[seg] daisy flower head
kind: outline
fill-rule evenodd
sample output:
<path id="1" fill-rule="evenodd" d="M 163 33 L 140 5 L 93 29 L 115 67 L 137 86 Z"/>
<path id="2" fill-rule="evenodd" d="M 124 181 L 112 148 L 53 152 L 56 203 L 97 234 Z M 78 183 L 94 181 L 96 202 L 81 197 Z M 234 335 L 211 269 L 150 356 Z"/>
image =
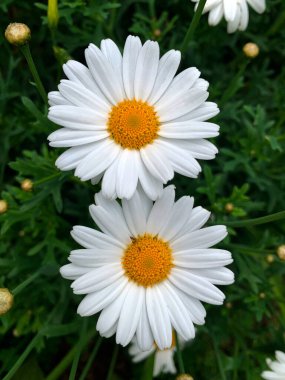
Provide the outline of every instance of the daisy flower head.
<path id="1" fill-rule="evenodd" d="M 226 227 L 221 225 L 202 228 L 211 214 L 201 207 L 193 207 L 193 198 L 185 196 L 175 202 L 175 193 L 174 186 L 168 186 L 162 192 L 154 204 L 139 187 L 130 200 L 122 199 L 122 207 L 116 200 L 106 199 L 101 193 L 95 194 L 95 204 L 90 206 L 90 215 L 102 232 L 82 226 L 75 226 L 71 232 L 72 236 L 83 248 L 71 251 L 69 258 L 70 263 L 62 267 L 60 271 L 63 277 L 74 281 L 71 286 L 74 293 L 86 295 L 79 305 L 77 312 L 82 316 L 90 316 L 101 311 L 97 324 L 97 329 L 102 336 L 109 337 L 116 333 L 116 342 L 125 346 L 136 336 L 140 350 L 149 350 L 154 343 L 162 350 L 171 347 L 173 329 L 186 340 L 192 339 L 195 334 L 193 323 L 203 325 L 206 313 L 201 301 L 220 306 L 226 297 L 215 285 L 230 285 L 234 279 L 233 273 L 224 267 L 232 262 L 231 253 L 225 250 L 210 248 L 225 238 L 227 234 Z"/>
<path id="2" fill-rule="evenodd" d="M 266 361 L 270 369 L 270 371 L 263 371 L 261 375 L 262 378 L 266 380 L 284 380 L 285 378 L 285 353 L 284 353 L 280 351 L 276 351 L 275 353 L 276 357 L 276 361 L 274 361 L 268 358 Z"/>
<path id="3" fill-rule="evenodd" d="M 232 33 L 238 30 L 243 31 L 247 28 L 249 20 L 249 6 L 251 6 L 256 12 L 260 14 L 264 12 L 266 7 L 266 3 L 265 0 L 207 0 L 204 9 L 203 13 L 209 12 L 209 16 L 208 19 L 209 25 L 214 26 L 218 24 L 222 19 L 224 17 L 227 22 L 228 26 L 227 27 L 228 33 Z M 194 2 L 198 2 L 201 0 L 191 0 Z"/>
<path id="4" fill-rule="evenodd" d="M 151 348 L 151 349 L 146 351 L 142 351 L 138 345 L 136 337 L 132 340 L 131 345 L 129 349 L 129 353 L 132 357 L 132 361 L 135 363 L 142 361 L 154 353 L 154 359 L 153 376 L 155 377 L 162 373 L 169 373 L 173 374 L 177 373 L 177 372 L 174 360 L 174 355 L 176 348 L 175 335 L 173 334 L 171 347 L 167 349 L 163 350 L 159 350 L 155 344 Z M 185 341 L 180 337 L 178 336 L 179 341 L 180 345 L 184 345 Z"/>
<path id="5" fill-rule="evenodd" d="M 216 103 L 208 102 L 208 82 L 200 78 L 200 72 L 194 67 L 185 70 L 175 77 L 181 58 L 180 51 L 170 50 L 160 58 L 158 42 L 148 41 L 143 45 L 138 37 L 128 36 L 122 54 L 115 43 L 109 39 L 101 41 L 100 49 L 91 43 L 85 52 L 87 67 L 80 63 L 72 60 L 63 65 L 63 69 L 68 79 L 61 81 L 57 90 L 49 93 L 49 119 L 64 127 L 50 134 L 48 138 L 51 146 L 69 148 L 56 161 L 57 167 L 62 170 L 75 170 L 75 175 L 84 181 L 91 180 L 96 184 L 102 179 L 102 189 L 104 197 L 113 198 L 131 198 L 139 182 L 149 198 L 155 200 L 162 191 L 163 185 L 173 178 L 174 171 L 189 177 L 196 178 L 202 169 L 196 159 L 210 160 L 214 158 L 217 152 L 216 147 L 205 139 L 218 136 L 219 125 L 205 121 L 219 113 Z"/>

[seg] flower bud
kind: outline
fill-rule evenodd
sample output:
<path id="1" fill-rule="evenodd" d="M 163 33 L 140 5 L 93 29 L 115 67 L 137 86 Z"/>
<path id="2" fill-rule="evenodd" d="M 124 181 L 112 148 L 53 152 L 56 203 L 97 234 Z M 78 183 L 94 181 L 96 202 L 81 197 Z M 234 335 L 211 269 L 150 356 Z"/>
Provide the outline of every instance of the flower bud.
<path id="1" fill-rule="evenodd" d="M 8 207 L 8 203 L 4 200 L 0 200 L 0 214 L 3 214 L 7 211 Z"/>
<path id="2" fill-rule="evenodd" d="M 20 23 L 10 23 L 6 29 L 5 33 L 5 37 L 9 43 L 16 46 L 20 46 L 24 45 L 28 43 L 31 37 L 31 32 L 29 28 L 26 24 Z"/>
<path id="3" fill-rule="evenodd" d="M 285 260 L 285 245 L 280 245 L 277 250 L 277 254 L 278 256 L 281 260 Z"/>
<path id="4" fill-rule="evenodd" d="M 191 375 L 187 374 L 180 374 L 177 378 L 176 376 L 176 380 L 194 380 L 194 379 Z"/>
<path id="5" fill-rule="evenodd" d="M 33 187 L 33 183 L 30 179 L 26 179 L 22 181 L 21 186 L 22 190 L 26 191 L 27 192 L 31 191 Z"/>
<path id="6" fill-rule="evenodd" d="M 258 56 L 259 54 L 259 48 L 257 44 L 249 42 L 250 43 L 245 44 L 243 48 L 243 51 L 246 57 L 250 58 L 254 58 Z"/>
<path id="7" fill-rule="evenodd" d="M 225 207 L 226 212 L 230 213 L 234 210 L 234 206 L 232 202 L 231 204 L 230 202 L 226 204 Z"/>
<path id="8" fill-rule="evenodd" d="M 227 302 L 225 305 L 227 309 L 232 309 L 233 306 L 231 302 Z"/>
<path id="9" fill-rule="evenodd" d="M 48 22 L 49 28 L 53 29 L 57 27 L 58 22 L 59 18 L 58 11 L 58 4 L 57 0 L 49 0 L 48 3 Z"/>
<path id="10" fill-rule="evenodd" d="M 261 299 L 265 299 L 266 298 L 266 294 L 263 292 L 262 291 L 259 295 L 259 296 Z"/>
<path id="11" fill-rule="evenodd" d="M 266 260 L 270 265 L 274 260 L 274 256 L 271 254 L 270 254 L 268 255 L 267 255 Z"/>
<path id="12" fill-rule="evenodd" d="M 11 308 L 13 304 L 13 296 L 7 288 L 0 288 L 0 315 L 6 314 Z"/>

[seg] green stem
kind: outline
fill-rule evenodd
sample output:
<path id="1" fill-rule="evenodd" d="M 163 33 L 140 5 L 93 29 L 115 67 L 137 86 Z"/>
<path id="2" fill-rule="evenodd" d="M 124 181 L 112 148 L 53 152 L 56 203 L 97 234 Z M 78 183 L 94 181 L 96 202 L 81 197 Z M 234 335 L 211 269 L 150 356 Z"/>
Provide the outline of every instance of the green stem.
<path id="1" fill-rule="evenodd" d="M 233 221 L 225 222 L 226 226 L 239 228 L 240 227 L 244 227 L 258 225 L 272 222 L 277 221 L 283 219 L 285 219 L 285 211 L 280 211 L 282 212 L 279 212 L 262 217 L 240 221 Z"/>
<path id="2" fill-rule="evenodd" d="M 103 337 L 99 337 L 89 358 L 79 379 L 80 380 L 84 380 L 88 374 L 89 371 L 91 366 L 93 363 L 99 349 L 103 339 L 101 338 Z M 45 379 L 48 380 L 54 380 L 52 379 Z"/>
<path id="3" fill-rule="evenodd" d="M 224 93 L 219 104 L 221 106 L 222 106 L 237 92 L 238 88 L 239 90 L 238 83 L 246 68 L 250 61 L 248 60 L 244 60 L 239 70 L 233 78 Z"/>
<path id="4" fill-rule="evenodd" d="M 141 380 L 152 380 L 153 378 L 153 373 L 155 357 L 156 352 L 153 352 L 146 360 L 144 364 L 142 373 L 140 379 Z"/>
<path id="5" fill-rule="evenodd" d="M 62 374 L 70 364 L 72 361 L 77 351 L 79 343 L 78 344 L 74 346 L 60 362 L 46 378 L 46 380 L 55 380 L 59 379 Z M 84 348 L 89 342 L 97 333 L 96 329 L 93 330 L 92 331 L 85 335 L 85 339 L 83 345 Z"/>
<path id="6" fill-rule="evenodd" d="M 80 339 L 77 348 L 72 365 L 72 367 L 70 373 L 69 380 L 75 380 L 77 369 L 79 363 L 80 357 L 84 344 L 86 333 L 88 321 L 88 319 L 83 319 L 82 328 L 81 327 Z"/>
<path id="7" fill-rule="evenodd" d="M 106 380 L 110 380 L 112 379 L 113 373 L 117 358 L 119 346 L 120 345 L 116 344 L 114 349 L 110 365 L 109 370 L 107 375 Z"/>
<path id="8" fill-rule="evenodd" d="M 46 102 L 47 104 L 47 95 L 43 85 L 40 78 L 30 51 L 29 44 L 25 44 L 20 48 L 27 61 L 28 65 L 35 82 L 37 88 L 39 93 L 41 96 L 45 104 Z"/>
<path id="9" fill-rule="evenodd" d="M 22 290 L 32 282 L 39 276 L 41 272 L 39 271 L 35 273 L 28 278 L 15 288 L 12 291 L 13 295 L 15 296 L 19 294 Z"/>
<path id="10" fill-rule="evenodd" d="M 32 340 L 21 355 L 5 377 L 1 380 L 10 380 L 21 366 L 24 362 L 33 349 L 36 345 L 40 337 L 41 337 L 39 332 Z"/>
<path id="11" fill-rule="evenodd" d="M 185 36 L 180 49 L 182 53 L 183 52 L 187 49 L 187 48 L 191 39 L 192 39 L 195 31 L 197 27 L 207 0 L 200 0 L 196 11 L 195 12 L 194 16 L 191 22 L 188 30 Z"/>
<path id="12" fill-rule="evenodd" d="M 226 376 L 224 371 L 218 347 L 215 339 L 212 335 L 213 344 L 216 357 L 218 364 L 219 369 L 221 377 L 222 380 L 226 380 Z"/>
<path id="13" fill-rule="evenodd" d="M 40 180 L 34 182 L 33 185 L 36 186 L 43 183 L 47 182 L 61 175 L 63 173 L 58 172 L 58 173 L 53 174 L 44 178 L 43 178 Z"/>
<path id="14" fill-rule="evenodd" d="M 182 356 L 182 353 L 180 347 L 179 339 L 176 331 L 175 331 L 176 349 L 177 349 L 176 351 L 178 363 L 178 366 L 180 374 L 184 374 L 185 372 L 185 368 Z"/>
<path id="15" fill-rule="evenodd" d="M 46 378 L 46 380 L 57 380 L 71 363 L 76 352 L 77 348 L 75 345 L 64 357 L 61 361 Z"/>

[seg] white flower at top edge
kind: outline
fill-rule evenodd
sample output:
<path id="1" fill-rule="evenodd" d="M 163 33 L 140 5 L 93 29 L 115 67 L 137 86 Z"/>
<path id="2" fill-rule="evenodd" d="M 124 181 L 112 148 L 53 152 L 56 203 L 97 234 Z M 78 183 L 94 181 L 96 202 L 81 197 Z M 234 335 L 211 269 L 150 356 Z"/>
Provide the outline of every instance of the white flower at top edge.
<path id="1" fill-rule="evenodd" d="M 200 72 L 194 67 L 185 70 L 175 77 L 181 58 L 180 51 L 170 50 L 159 59 L 159 46 L 157 42 L 147 41 L 142 45 L 138 37 L 128 36 L 122 55 L 113 40 L 108 39 L 101 42 L 101 49 L 91 43 L 84 53 L 88 67 L 72 59 L 62 66 L 68 80 L 62 80 L 58 87 L 59 91 L 50 92 L 48 97 L 50 106 L 48 118 L 63 127 L 49 135 L 50 146 L 70 148 L 61 155 L 56 162 L 57 167 L 62 170 L 75 169 L 75 175 L 84 181 L 91 179 L 93 183 L 98 183 L 103 176 L 102 189 L 105 198 L 131 198 L 139 182 L 149 198 L 155 200 L 162 190 L 163 185 L 173 178 L 174 171 L 189 177 L 196 178 L 201 169 L 196 159 L 210 160 L 214 158 L 217 152 L 216 146 L 204 139 L 218 136 L 219 126 L 205 121 L 218 114 L 219 110 L 215 103 L 207 102 L 208 95 L 208 82 L 200 78 Z"/>
<path id="2" fill-rule="evenodd" d="M 204 10 L 204 13 L 209 12 L 209 16 L 208 21 L 210 25 L 214 26 L 218 24 L 222 19 L 224 17 L 228 24 L 228 33 L 232 33 L 238 30 L 243 31 L 247 28 L 249 20 L 249 12 L 248 5 L 250 5 L 256 12 L 260 14 L 264 12 L 266 8 L 266 4 L 265 0 L 207 0 Z M 199 2 L 199 0 L 191 0 L 194 2 Z"/>
<path id="3" fill-rule="evenodd" d="M 271 371 L 266 371 L 262 372 L 261 377 L 266 380 L 284 380 L 285 378 L 285 353 L 284 353 L 280 351 L 275 351 L 276 357 L 276 361 L 272 361 L 269 357 L 266 361 Z"/>
<path id="4" fill-rule="evenodd" d="M 163 350 L 159 350 L 154 344 L 149 351 L 142 351 L 138 345 L 136 337 L 132 340 L 131 345 L 129 349 L 129 353 L 132 357 L 132 361 L 135 363 L 142 361 L 154 353 L 154 359 L 153 376 L 155 377 L 162 373 L 169 373 L 173 374 L 177 373 L 177 372 L 174 360 L 174 354 L 176 350 L 176 346 L 174 337 L 174 333 L 171 348 Z M 181 346 L 185 341 L 179 336 L 179 342 Z"/>
<path id="5" fill-rule="evenodd" d="M 175 191 L 173 186 L 167 186 L 154 204 L 139 187 L 130 200 L 122 199 L 122 207 L 117 201 L 104 198 L 101 193 L 95 194 L 95 204 L 90 206 L 91 217 L 102 232 L 82 226 L 74 226 L 71 235 L 84 248 L 71 251 L 69 258 L 70 263 L 62 267 L 60 271 L 64 278 L 74 280 L 71 286 L 75 294 L 86 294 L 78 308 L 78 313 L 82 316 L 90 316 L 101 311 L 97 324 L 97 329 L 102 336 L 109 337 L 116 333 L 116 342 L 125 346 L 136 336 L 139 347 L 143 350 L 149 350 L 155 342 L 160 350 L 171 347 L 173 328 L 186 341 L 192 339 L 195 334 L 193 323 L 203 325 L 206 312 L 201 301 L 220 306 L 226 296 L 214 285 L 226 285 L 234 282 L 234 275 L 230 270 L 224 267 L 233 261 L 230 252 L 220 249 L 210 248 L 225 238 L 227 234 L 226 227 L 221 225 L 202 228 L 211 214 L 201 207 L 193 207 L 194 199 L 186 196 L 175 202 Z"/>

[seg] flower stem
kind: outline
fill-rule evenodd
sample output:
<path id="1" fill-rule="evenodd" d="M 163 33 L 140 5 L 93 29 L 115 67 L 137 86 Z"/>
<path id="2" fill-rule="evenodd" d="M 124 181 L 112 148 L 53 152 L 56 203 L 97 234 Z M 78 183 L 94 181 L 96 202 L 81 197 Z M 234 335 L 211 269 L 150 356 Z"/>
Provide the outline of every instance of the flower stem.
<path id="1" fill-rule="evenodd" d="M 70 370 L 69 380 L 75 380 L 77 369 L 79 362 L 81 353 L 84 346 L 84 341 L 85 339 L 88 322 L 88 319 L 83 319 L 82 325 L 79 342 L 77 348 L 72 364 L 71 371 Z"/>
<path id="2" fill-rule="evenodd" d="M 41 272 L 39 271 L 35 273 L 28 278 L 15 288 L 12 290 L 12 294 L 15 296 L 20 293 L 23 289 L 36 279 L 40 274 Z"/>
<path id="3" fill-rule="evenodd" d="M 106 380 L 110 380 L 112 379 L 113 373 L 117 358 L 119 346 L 120 345 L 116 344 L 114 349 L 110 365 L 109 370 L 107 375 Z"/>
<path id="4" fill-rule="evenodd" d="M 233 221 L 225 222 L 226 226 L 233 227 L 238 227 L 236 228 L 263 224 L 272 222 L 277 221 L 283 219 L 285 219 L 285 211 L 281 211 L 276 213 L 261 217 L 253 219 L 249 219 L 240 221 Z"/>
<path id="5" fill-rule="evenodd" d="M 179 372 L 180 374 L 184 374 L 185 372 L 185 368 L 182 356 L 182 351 L 181 353 L 180 345 L 177 333 L 175 330 L 176 349 L 177 349 L 176 351 L 178 363 Z"/>
<path id="6" fill-rule="evenodd" d="M 88 374 L 89 371 L 91 366 L 93 363 L 98 351 L 103 340 L 102 337 L 99 337 L 97 340 L 93 350 L 91 353 L 89 358 L 79 379 L 80 380 L 84 380 Z M 49 380 L 53 380 L 51 379 L 46 379 Z"/>
<path id="7" fill-rule="evenodd" d="M 197 27 L 207 0 L 200 0 L 196 11 L 195 12 L 194 16 L 191 22 L 188 30 L 185 36 L 180 49 L 182 53 L 183 52 L 187 49 L 187 48 L 191 39 L 192 39 L 195 31 Z"/>
<path id="8" fill-rule="evenodd" d="M 47 104 L 47 95 L 43 85 L 40 78 L 30 51 L 29 44 L 25 44 L 20 48 L 22 52 L 25 57 L 32 75 L 34 79 L 35 83 L 39 93 L 41 96 L 45 104 L 46 102 Z"/>

